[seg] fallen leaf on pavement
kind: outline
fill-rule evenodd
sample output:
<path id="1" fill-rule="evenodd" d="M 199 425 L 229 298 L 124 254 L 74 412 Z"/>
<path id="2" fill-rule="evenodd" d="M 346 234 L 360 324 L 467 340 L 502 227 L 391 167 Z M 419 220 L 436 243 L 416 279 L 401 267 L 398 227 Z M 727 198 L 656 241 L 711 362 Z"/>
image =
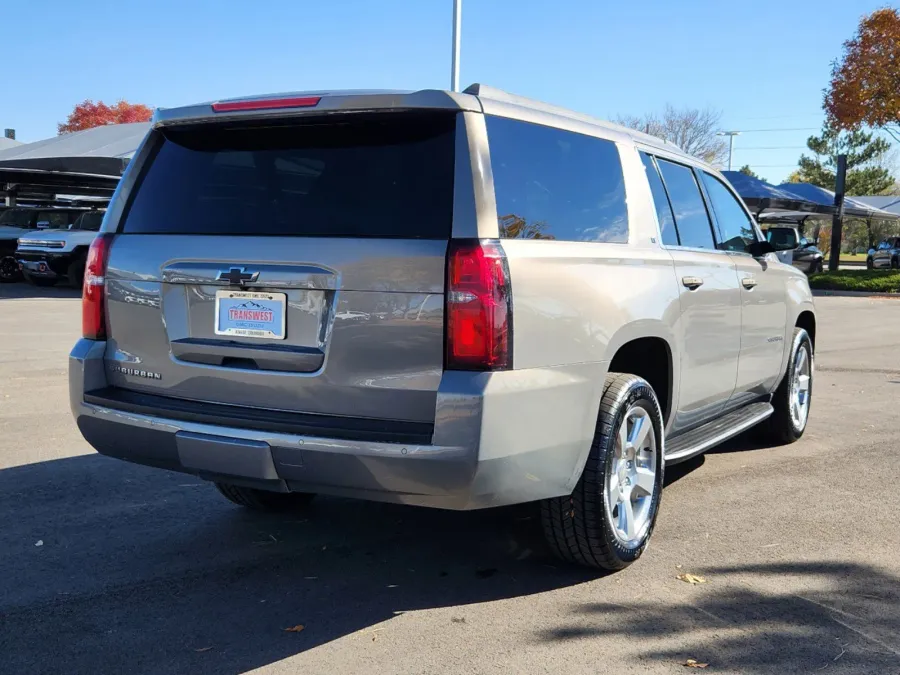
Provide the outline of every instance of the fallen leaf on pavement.
<path id="1" fill-rule="evenodd" d="M 704 577 L 687 573 L 677 575 L 677 579 L 694 585 L 698 584 L 707 583 L 707 581 Z"/>
<path id="2" fill-rule="evenodd" d="M 688 659 L 683 665 L 684 667 L 697 668 L 703 669 L 708 667 L 710 665 L 707 663 L 700 663 L 693 659 Z"/>
<path id="3" fill-rule="evenodd" d="M 39 540 L 35 543 L 35 547 L 39 547 L 43 546 L 44 543 L 43 540 Z"/>
<path id="4" fill-rule="evenodd" d="M 283 629 L 285 633 L 286 632 L 300 632 L 304 630 L 305 626 L 301 624 L 299 624 L 292 627 L 287 628 Z"/>
<path id="5" fill-rule="evenodd" d="M 208 646 L 208 647 L 199 648 L 194 650 L 194 651 L 199 653 L 208 651 L 212 649 L 212 646 Z"/>

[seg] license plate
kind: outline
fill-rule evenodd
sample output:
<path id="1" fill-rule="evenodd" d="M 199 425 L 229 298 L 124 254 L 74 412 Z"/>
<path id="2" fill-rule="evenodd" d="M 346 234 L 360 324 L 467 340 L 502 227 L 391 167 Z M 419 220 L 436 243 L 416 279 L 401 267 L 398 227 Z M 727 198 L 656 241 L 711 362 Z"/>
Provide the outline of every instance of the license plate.
<path id="1" fill-rule="evenodd" d="M 224 290 L 220 290 L 216 292 L 215 323 L 215 334 L 268 339 L 285 339 L 286 293 L 251 292 Z"/>

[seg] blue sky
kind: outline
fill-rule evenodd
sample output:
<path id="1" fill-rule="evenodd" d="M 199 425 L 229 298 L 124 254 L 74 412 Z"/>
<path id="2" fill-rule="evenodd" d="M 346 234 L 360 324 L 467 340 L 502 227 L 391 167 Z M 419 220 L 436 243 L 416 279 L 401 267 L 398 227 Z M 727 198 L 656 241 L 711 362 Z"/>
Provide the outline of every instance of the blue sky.
<path id="1" fill-rule="evenodd" d="M 189 0 L 142 3 L 102 0 L 13 0 L 3 10 L 4 79 L 0 89 L 0 128 L 15 127 L 22 142 L 50 137 L 75 104 L 87 98 L 111 103 L 120 98 L 164 107 L 245 94 L 328 88 L 448 88 L 452 0 L 299 0 L 255 2 Z M 778 181 L 792 171 L 807 136 L 822 125 L 821 93 L 842 43 L 854 33 L 860 16 L 884 4 L 884 0 L 856 0 L 825 5 L 819 0 L 764 0 L 733 2 L 718 0 L 463 0 L 461 79 L 463 86 L 478 81 L 606 118 L 660 110 L 667 102 L 679 106 L 711 106 L 723 110 L 723 126 L 730 129 L 797 129 L 793 131 L 749 131 L 735 140 L 735 167 L 748 163 L 769 180 Z"/>

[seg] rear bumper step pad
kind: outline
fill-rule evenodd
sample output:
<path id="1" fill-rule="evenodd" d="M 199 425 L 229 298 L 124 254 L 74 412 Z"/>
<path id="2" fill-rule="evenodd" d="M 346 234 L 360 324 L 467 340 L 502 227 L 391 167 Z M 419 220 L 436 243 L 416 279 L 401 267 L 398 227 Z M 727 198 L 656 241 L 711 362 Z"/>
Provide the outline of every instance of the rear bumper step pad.
<path id="1" fill-rule="evenodd" d="M 337 416 L 246 408 L 223 404 L 207 403 L 141 393 L 115 387 L 108 387 L 84 393 L 84 402 L 116 410 L 175 420 L 235 428 L 347 440 L 424 445 L 431 444 L 434 431 L 434 423 Z"/>

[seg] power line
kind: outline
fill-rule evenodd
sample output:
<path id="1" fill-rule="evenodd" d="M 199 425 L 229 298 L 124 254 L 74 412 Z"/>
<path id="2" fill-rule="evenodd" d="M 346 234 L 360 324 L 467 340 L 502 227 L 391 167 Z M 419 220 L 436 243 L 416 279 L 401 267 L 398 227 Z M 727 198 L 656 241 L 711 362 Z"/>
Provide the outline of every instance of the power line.
<path id="1" fill-rule="evenodd" d="M 742 150 L 780 150 L 784 149 L 797 150 L 797 149 L 808 150 L 808 146 L 739 146 L 735 149 Z"/>
<path id="2" fill-rule="evenodd" d="M 807 127 L 805 128 L 779 128 L 757 129 L 741 130 L 741 133 L 766 132 L 777 132 L 800 131 L 815 131 L 821 129 L 818 127 Z"/>
<path id="3" fill-rule="evenodd" d="M 819 112 L 820 113 L 803 113 L 790 115 L 768 116 L 753 117 L 737 118 L 746 121 L 774 120 L 779 119 L 792 119 L 806 117 L 821 117 L 823 113 Z"/>

